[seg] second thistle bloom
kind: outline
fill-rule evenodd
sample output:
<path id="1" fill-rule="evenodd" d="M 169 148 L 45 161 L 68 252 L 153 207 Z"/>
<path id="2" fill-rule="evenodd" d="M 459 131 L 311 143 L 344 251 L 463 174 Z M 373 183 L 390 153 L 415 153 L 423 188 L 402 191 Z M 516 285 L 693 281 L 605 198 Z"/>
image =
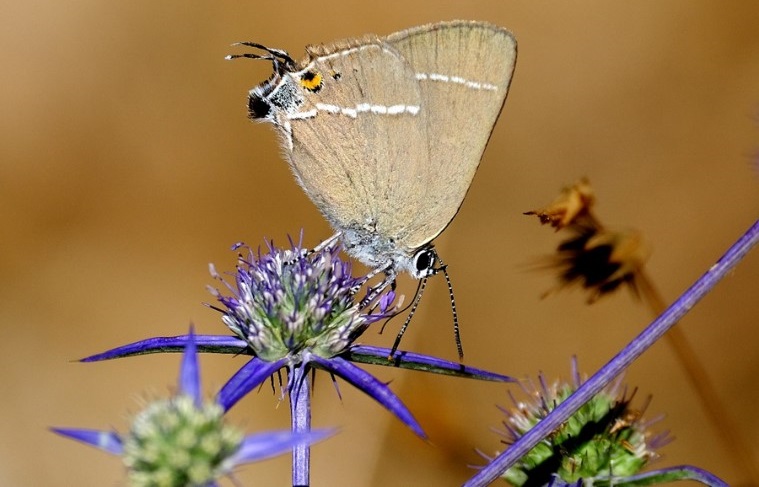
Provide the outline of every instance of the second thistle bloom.
<path id="1" fill-rule="evenodd" d="M 286 431 L 277 431 L 244 437 L 242 433 L 224 421 L 225 409 L 215 401 L 203 401 L 201 397 L 200 371 L 194 332 L 191 331 L 187 338 L 179 378 L 179 393 L 171 398 L 152 402 L 133 419 L 129 432 L 123 435 L 113 431 L 75 428 L 54 428 L 53 431 L 63 436 L 89 445 L 111 454 L 120 456 L 126 468 L 129 485 L 133 487 L 216 487 L 218 480 L 231 474 L 237 466 L 281 454 L 295 447 L 316 442 L 328 436 L 329 432 L 323 430 L 297 434 Z"/>
<path id="2" fill-rule="evenodd" d="M 247 342 L 256 356 L 264 360 L 273 361 L 287 357 L 298 364 L 301 352 L 306 351 L 322 358 L 330 358 L 342 352 L 372 323 L 389 316 L 388 307 L 394 296 L 392 292 L 381 297 L 378 314 L 363 313 L 355 297 L 363 280 L 352 277 L 350 264 L 338 258 L 339 247 L 332 247 L 306 255 L 294 245 L 290 250 L 271 248 L 264 255 L 248 249 L 248 255 L 239 257 L 234 287 L 225 282 L 232 295 L 227 297 L 214 289 L 210 289 L 226 309 L 220 309 L 224 323 L 238 336 Z M 225 281 L 211 268 L 215 278 Z"/>

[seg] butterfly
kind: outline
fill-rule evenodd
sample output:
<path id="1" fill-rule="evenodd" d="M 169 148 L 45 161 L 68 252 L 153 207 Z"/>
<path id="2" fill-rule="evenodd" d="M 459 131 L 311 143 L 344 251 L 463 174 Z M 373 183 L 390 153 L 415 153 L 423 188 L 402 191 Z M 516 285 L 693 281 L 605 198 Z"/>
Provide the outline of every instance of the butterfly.
<path id="1" fill-rule="evenodd" d="M 306 58 L 298 63 L 285 51 L 250 42 L 239 44 L 262 50 L 263 54 L 248 53 L 228 56 L 270 60 L 274 66 L 271 77 L 248 92 L 248 112 L 251 119 L 274 124 L 295 179 L 337 232 L 321 245 L 340 240 L 347 253 L 385 276 L 383 283 L 374 290 L 375 298 L 403 271 L 422 281 L 410 314 L 417 306 L 428 277 L 441 271 L 445 273 L 451 295 L 459 357 L 463 356 L 451 286 L 445 266 L 431 243 L 453 220 L 464 200 L 509 90 L 517 54 L 516 40 L 508 30 L 485 22 L 469 21 L 449 21 L 415 27 L 383 37 L 372 35 L 306 48 Z M 411 316 L 396 340 L 395 350 Z"/>

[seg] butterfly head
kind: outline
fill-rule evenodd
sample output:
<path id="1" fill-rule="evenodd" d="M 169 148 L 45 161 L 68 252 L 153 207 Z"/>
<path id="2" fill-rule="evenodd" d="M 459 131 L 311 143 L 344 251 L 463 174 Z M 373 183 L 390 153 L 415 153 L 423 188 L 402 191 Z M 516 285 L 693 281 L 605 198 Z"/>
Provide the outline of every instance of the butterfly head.
<path id="1" fill-rule="evenodd" d="M 319 92 L 323 85 L 324 79 L 321 73 L 306 66 L 305 68 L 297 64 L 286 51 L 267 47 L 260 44 L 249 42 L 243 42 L 238 44 L 263 50 L 266 54 L 247 53 L 227 56 L 227 59 L 243 58 L 268 60 L 272 62 L 273 72 L 270 78 L 250 90 L 248 94 L 248 115 L 250 119 L 255 120 L 277 123 L 277 114 L 283 112 L 289 114 L 296 113 L 303 104 L 306 94 Z"/>

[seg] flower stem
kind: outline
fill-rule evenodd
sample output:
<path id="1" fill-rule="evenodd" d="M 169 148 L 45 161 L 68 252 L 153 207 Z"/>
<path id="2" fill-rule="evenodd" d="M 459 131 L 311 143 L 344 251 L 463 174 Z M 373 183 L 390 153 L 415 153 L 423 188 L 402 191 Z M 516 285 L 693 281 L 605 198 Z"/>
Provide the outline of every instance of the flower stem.
<path id="1" fill-rule="evenodd" d="M 310 389 L 307 367 L 302 364 L 291 368 L 291 382 L 289 394 L 290 397 L 292 432 L 296 434 L 308 434 L 311 430 Z M 293 487 L 307 487 L 310 482 L 310 446 L 305 442 L 293 447 L 292 477 Z"/>
<path id="2" fill-rule="evenodd" d="M 593 479 L 593 486 L 604 487 L 608 486 L 623 487 L 636 487 L 654 485 L 682 480 L 693 480 L 711 487 L 728 487 L 728 484 L 707 471 L 692 466 L 686 465 L 682 466 L 672 467 L 636 475 L 625 478 L 601 479 Z"/>
<path id="3" fill-rule="evenodd" d="M 483 487 L 494 481 L 542 440 L 556 429 L 607 384 L 623 371 L 636 359 L 649 348 L 673 326 L 731 270 L 735 267 L 759 240 L 759 219 L 748 230 L 725 254 L 722 258 L 703 275 L 666 310 L 629 344 L 545 418 L 507 449 L 465 483 L 464 487 Z"/>
<path id="4" fill-rule="evenodd" d="M 751 450 L 732 417 L 724 406 L 708 374 L 688 340 L 681 327 L 672 327 L 665 336 L 667 341 L 683 368 L 690 382 L 691 388 L 698 397 L 713 427 L 722 441 L 724 447 L 746 479 L 759 479 L 759 470 L 749 454 Z M 640 269 L 636 277 L 642 296 L 655 316 L 661 314 L 666 308 L 665 302 L 649 276 L 644 270 Z"/>

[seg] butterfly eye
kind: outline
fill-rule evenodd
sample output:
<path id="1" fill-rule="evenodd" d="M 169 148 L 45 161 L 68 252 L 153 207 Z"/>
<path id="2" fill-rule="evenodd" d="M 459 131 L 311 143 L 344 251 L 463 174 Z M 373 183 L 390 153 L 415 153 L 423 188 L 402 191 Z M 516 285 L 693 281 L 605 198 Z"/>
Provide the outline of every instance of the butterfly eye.
<path id="1" fill-rule="evenodd" d="M 248 114 L 249 118 L 254 119 L 268 118 L 271 110 L 271 106 L 269 102 L 256 94 L 250 94 L 248 102 Z"/>

